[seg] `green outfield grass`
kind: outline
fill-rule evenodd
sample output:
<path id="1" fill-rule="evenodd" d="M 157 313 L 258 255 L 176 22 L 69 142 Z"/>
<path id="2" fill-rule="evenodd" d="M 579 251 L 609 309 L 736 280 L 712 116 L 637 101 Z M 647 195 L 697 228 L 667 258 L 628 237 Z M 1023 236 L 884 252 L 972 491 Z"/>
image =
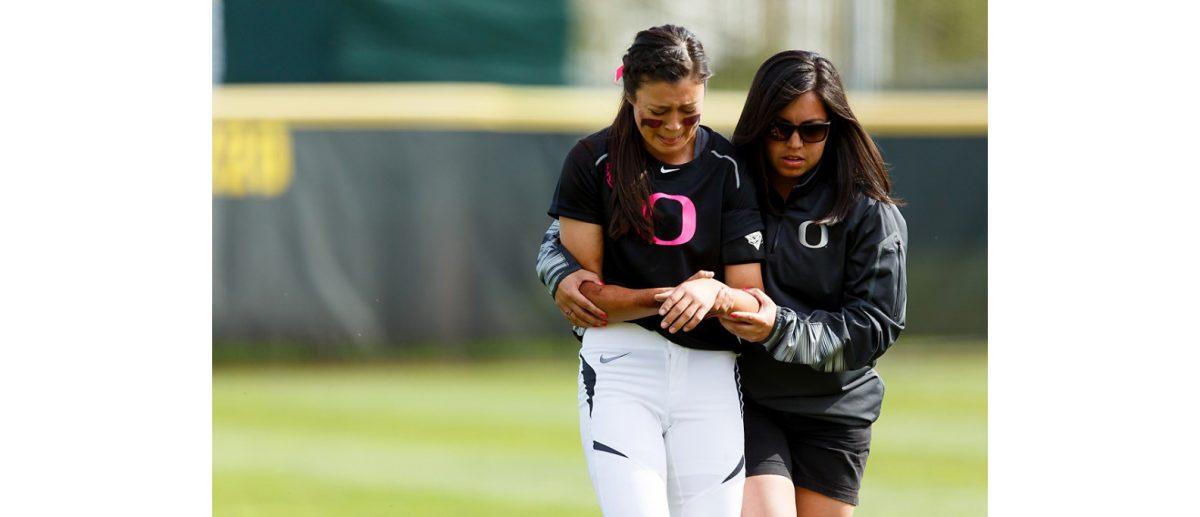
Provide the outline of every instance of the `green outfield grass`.
<path id="1" fill-rule="evenodd" d="M 561 360 L 491 360 L 484 362 L 391 362 L 384 364 L 320 365 L 279 367 L 217 366 L 213 376 L 213 506 L 215 515 L 276 516 L 334 515 L 539 516 L 600 515 L 587 476 L 577 431 L 575 351 L 564 341 Z M 876 427 L 858 516 L 986 515 L 986 354 L 983 342 L 962 346 L 932 346 L 902 341 L 878 366 L 887 385 L 883 414 Z"/>

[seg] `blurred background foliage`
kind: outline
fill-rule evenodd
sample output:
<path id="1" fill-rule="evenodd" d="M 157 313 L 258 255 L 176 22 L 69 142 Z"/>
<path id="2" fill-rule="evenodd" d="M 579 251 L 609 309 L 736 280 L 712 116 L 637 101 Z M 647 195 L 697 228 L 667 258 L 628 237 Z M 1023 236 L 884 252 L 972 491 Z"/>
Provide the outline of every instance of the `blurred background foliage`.
<path id="1" fill-rule="evenodd" d="M 514 1 L 454 0 L 432 3 L 419 0 L 224 0 L 214 5 L 219 19 L 217 82 L 231 83 L 458 81 L 591 86 L 608 83 L 635 31 L 657 24 L 672 23 L 686 26 L 702 38 L 717 72 L 711 85 L 718 89 L 744 89 L 763 60 L 780 49 L 795 48 L 819 51 L 837 63 L 853 89 L 888 89 L 987 88 L 986 2 L 959 0 L 695 0 L 684 2 L 661 0 L 617 0 L 601 2 L 578 0 L 520 0 Z"/>

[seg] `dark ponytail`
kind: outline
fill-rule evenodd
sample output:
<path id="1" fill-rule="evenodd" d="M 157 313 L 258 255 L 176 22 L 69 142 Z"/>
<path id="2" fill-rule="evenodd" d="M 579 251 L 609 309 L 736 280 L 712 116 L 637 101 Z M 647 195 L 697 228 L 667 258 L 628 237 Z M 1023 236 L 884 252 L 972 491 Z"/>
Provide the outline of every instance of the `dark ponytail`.
<path id="1" fill-rule="evenodd" d="M 646 165 L 643 139 L 635 121 L 632 102 L 642 83 L 653 81 L 676 82 L 686 78 L 704 83 L 711 75 L 708 59 L 697 36 L 681 26 L 664 25 L 639 32 L 623 58 L 623 89 L 619 109 L 610 129 L 608 146 L 613 188 L 614 208 L 607 233 L 613 238 L 618 238 L 631 231 L 647 241 L 653 240 L 653 208 L 646 203 L 651 194 L 650 181 L 645 173 Z"/>

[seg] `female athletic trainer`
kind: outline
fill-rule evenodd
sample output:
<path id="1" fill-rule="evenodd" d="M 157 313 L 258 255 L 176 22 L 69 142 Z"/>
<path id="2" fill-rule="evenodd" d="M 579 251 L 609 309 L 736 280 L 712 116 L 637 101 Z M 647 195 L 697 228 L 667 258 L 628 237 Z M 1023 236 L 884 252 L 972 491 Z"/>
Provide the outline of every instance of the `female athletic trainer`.
<path id="1" fill-rule="evenodd" d="M 762 304 L 758 312 L 734 312 L 720 319 L 723 326 L 741 338 L 759 344 L 742 352 L 737 363 L 744 379 L 747 474 L 742 516 L 847 516 L 853 514 L 869 449 L 871 425 L 879 417 L 884 385 L 872 367 L 904 329 L 906 308 L 905 251 L 908 229 L 890 193 L 890 181 L 879 152 L 849 107 L 838 73 L 828 60 L 812 52 L 784 51 L 765 61 L 754 79 L 733 140 L 752 171 L 760 192 L 767 238 L 766 292 L 752 291 Z M 582 274 L 567 264 L 545 278 L 558 303 L 587 303 L 577 287 Z M 550 228 L 539 256 L 539 264 L 568 260 Z"/>
<path id="2" fill-rule="evenodd" d="M 743 437 L 734 353 L 741 343 L 715 320 L 700 321 L 714 306 L 720 314 L 732 309 L 759 311 L 758 301 L 746 292 L 725 288 L 761 286 L 762 224 L 753 183 L 733 157 L 732 144 L 699 123 L 710 65 L 696 36 L 682 27 L 666 25 L 639 32 L 623 59 L 623 96 L 613 125 L 580 140 L 569 152 L 548 214 L 561 222 L 561 243 L 595 281 L 583 284 L 583 291 L 598 310 L 599 326 L 583 332 L 580 356 L 580 428 L 590 473 L 603 513 L 614 516 L 734 516 L 740 512 L 744 472 Z M 677 295 L 676 311 L 663 318 L 653 296 L 667 288 Z M 725 282 L 692 276 L 698 270 L 719 271 Z M 574 310 L 566 307 L 564 315 L 572 319 Z"/>
<path id="3" fill-rule="evenodd" d="M 733 140 L 755 173 L 760 190 L 767 240 L 766 295 L 758 294 L 763 307 L 755 313 L 734 313 L 720 321 L 741 338 L 764 344 L 750 348 L 738 358 L 744 380 L 748 481 L 743 515 L 849 516 L 854 511 L 869 449 L 872 424 L 879 416 L 885 386 L 872 366 L 897 339 L 905 324 L 907 226 L 891 193 L 890 178 L 877 148 L 850 108 L 839 75 L 830 60 L 808 51 L 784 51 L 767 60 L 756 73 Z"/>

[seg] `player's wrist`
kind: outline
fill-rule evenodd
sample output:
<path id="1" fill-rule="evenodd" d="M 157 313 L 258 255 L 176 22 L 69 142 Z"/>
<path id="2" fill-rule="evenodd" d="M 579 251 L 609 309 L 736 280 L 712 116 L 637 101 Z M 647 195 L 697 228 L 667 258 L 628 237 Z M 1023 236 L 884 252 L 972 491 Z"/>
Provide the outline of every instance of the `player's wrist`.
<path id="1" fill-rule="evenodd" d="M 657 309 L 661 306 L 663 302 L 656 300 L 655 296 L 659 294 L 673 290 L 675 288 L 665 287 L 663 288 L 657 288 L 643 289 L 638 291 L 639 296 L 637 298 L 638 306 L 645 308 L 652 308 Z"/>
<path id="2" fill-rule="evenodd" d="M 711 314 L 716 316 L 725 315 L 733 311 L 733 304 L 732 290 L 727 287 L 722 285 L 717 293 L 713 307 L 710 312 Z"/>

